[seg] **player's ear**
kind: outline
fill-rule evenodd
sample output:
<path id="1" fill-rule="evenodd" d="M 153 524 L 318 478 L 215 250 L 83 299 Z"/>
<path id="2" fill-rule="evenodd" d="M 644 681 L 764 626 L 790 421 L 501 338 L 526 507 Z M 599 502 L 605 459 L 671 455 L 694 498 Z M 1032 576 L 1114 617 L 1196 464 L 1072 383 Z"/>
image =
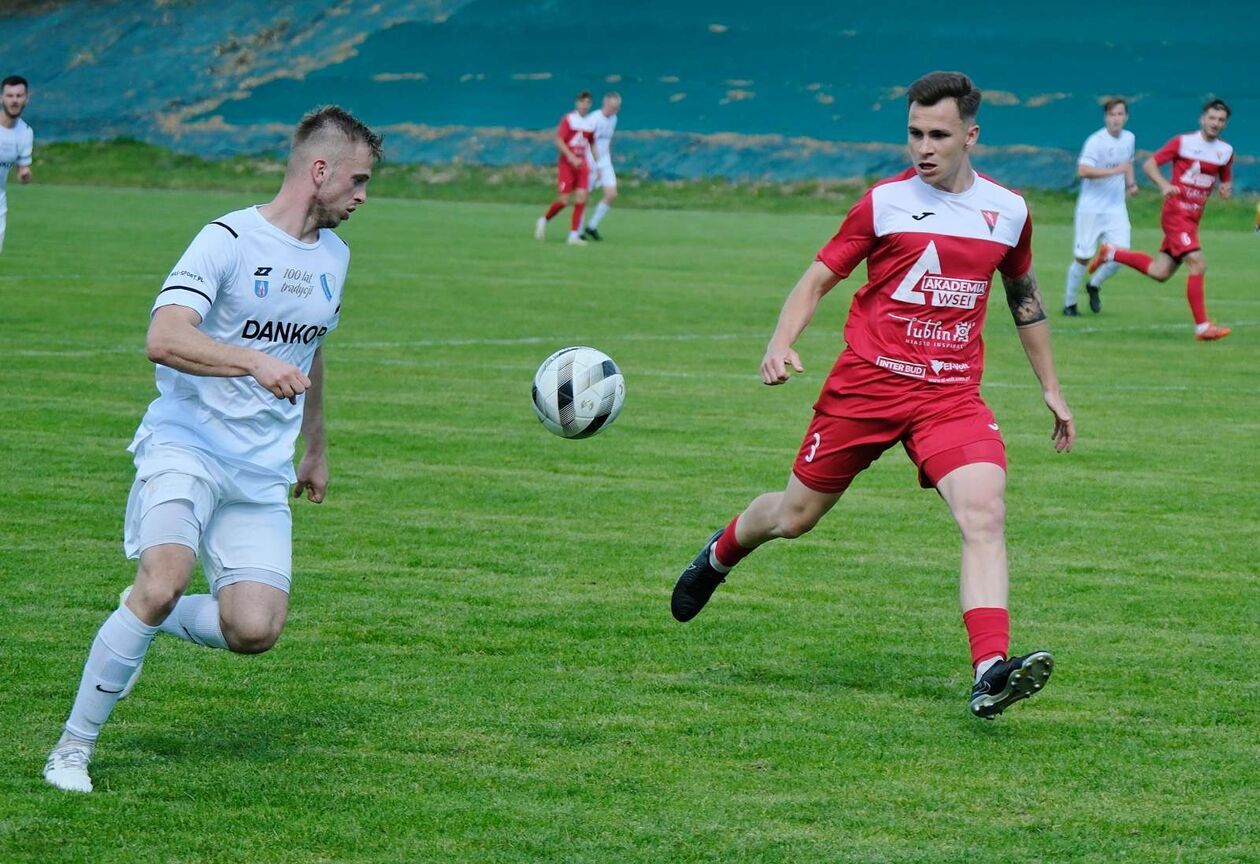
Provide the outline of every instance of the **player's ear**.
<path id="1" fill-rule="evenodd" d="M 323 184 L 327 178 L 329 173 L 329 166 L 327 161 L 323 159 L 315 159 L 311 164 L 310 168 L 312 181 L 317 188 Z"/>
<path id="2" fill-rule="evenodd" d="M 977 124 L 972 124 L 968 129 L 964 145 L 964 149 L 969 149 L 977 143 L 979 134 L 980 128 Z"/>

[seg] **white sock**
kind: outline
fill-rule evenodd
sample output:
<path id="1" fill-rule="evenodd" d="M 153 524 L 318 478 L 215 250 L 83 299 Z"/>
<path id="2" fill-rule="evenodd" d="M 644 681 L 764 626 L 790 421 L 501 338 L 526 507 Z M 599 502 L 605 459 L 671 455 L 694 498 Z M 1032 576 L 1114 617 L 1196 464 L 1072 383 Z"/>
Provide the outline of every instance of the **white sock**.
<path id="1" fill-rule="evenodd" d="M 575 230 L 571 230 L 569 233 L 569 239 L 576 239 L 580 237 L 579 231 Z"/>
<path id="2" fill-rule="evenodd" d="M 120 605 L 103 624 L 93 641 L 83 672 L 78 692 L 65 727 L 67 733 L 74 738 L 90 742 L 95 741 L 134 671 L 140 664 L 158 628 L 144 623 L 125 605 Z"/>
<path id="3" fill-rule="evenodd" d="M 975 682 L 979 682 L 981 678 L 991 667 L 1004 659 L 1000 656 L 994 656 L 978 663 L 975 670 Z"/>
<path id="4" fill-rule="evenodd" d="M 1204 332 L 1211 326 L 1211 322 L 1204 322 L 1195 325 L 1195 331 L 1196 335 L 1200 334 Z"/>
<path id="5" fill-rule="evenodd" d="M 1081 282 L 1087 271 L 1087 267 L 1074 259 L 1067 271 L 1065 291 L 1065 295 L 1064 306 L 1070 306 L 1075 305 L 1077 301 L 1077 293 Z"/>
<path id="6" fill-rule="evenodd" d="M 602 199 L 597 205 L 594 213 L 589 222 L 589 227 L 596 230 L 600 223 L 610 210 L 610 205 Z"/>
<path id="7" fill-rule="evenodd" d="M 709 547 L 709 562 L 711 567 L 719 573 L 724 575 L 730 572 L 732 568 L 725 565 L 719 561 L 716 555 L 716 542 Z"/>
<path id="8" fill-rule="evenodd" d="M 1108 279 L 1121 269 L 1121 265 L 1112 261 L 1101 266 L 1095 273 L 1089 281 L 1095 288 L 1100 287 L 1103 282 Z"/>
<path id="9" fill-rule="evenodd" d="M 174 609 L 168 617 L 159 627 L 161 631 L 202 646 L 227 650 L 227 644 L 221 628 L 219 602 L 210 595 L 184 595 L 177 603 Z"/>

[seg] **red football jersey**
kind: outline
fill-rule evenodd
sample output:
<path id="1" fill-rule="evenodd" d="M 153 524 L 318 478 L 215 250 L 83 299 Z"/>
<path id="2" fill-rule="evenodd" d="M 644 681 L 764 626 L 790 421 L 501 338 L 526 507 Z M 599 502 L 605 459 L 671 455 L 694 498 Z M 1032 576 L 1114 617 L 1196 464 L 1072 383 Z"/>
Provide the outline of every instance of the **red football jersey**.
<path id="1" fill-rule="evenodd" d="M 576 111 L 572 111 L 562 118 L 556 132 L 557 137 L 565 141 L 573 153 L 585 160 L 589 145 L 594 139 L 594 119 L 588 114 L 585 118 Z M 559 159 L 564 160 L 563 153 Z"/>
<path id="2" fill-rule="evenodd" d="M 946 193 L 920 180 L 912 169 L 876 184 L 852 207 L 836 235 L 818 252 L 817 259 L 843 279 L 865 258 L 869 279 L 854 295 L 844 333 L 849 350 L 868 363 L 903 377 L 930 383 L 979 385 L 983 363 L 982 331 L 988 294 L 995 269 L 1010 277 L 1024 276 L 1031 267 L 1031 219 L 1022 196 L 977 173 L 971 187 L 963 193 Z M 830 384 L 825 387 L 817 409 L 826 412 Z"/>
<path id="3" fill-rule="evenodd" d="M 1177 212 L 1197 222 L 1201 219 L 1204 207 L 1218 179 L 1222 182 L 1231 182 L 1234 155 L 1232 146 L 1220 139 L 1208 142 L 1200 131 L 1178 135 L 1171 139 L 1153 155 L 1158 165 L 1172 162 L 1171 182 L 1177 190 L 1175 195 L 1165 198 L 1164 213 Z"/>

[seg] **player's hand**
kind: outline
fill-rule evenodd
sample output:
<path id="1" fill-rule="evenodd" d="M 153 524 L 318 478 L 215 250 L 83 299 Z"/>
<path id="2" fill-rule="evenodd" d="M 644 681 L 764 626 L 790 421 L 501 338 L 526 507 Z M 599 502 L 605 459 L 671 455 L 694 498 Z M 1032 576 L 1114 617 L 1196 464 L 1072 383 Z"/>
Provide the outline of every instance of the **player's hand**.
<path id="1" fill-rule="evenodd" d="M 326 495 L 329 478 L 329 471 L 326 459 L 323 454 L 313 454 L 309 451 L 304 455 L 297 472 L 297 481 L 293 490 L 294 499 L 300 499 L 305 490 L 309 501 L 317 504 L 322 503 Z"/>
<path id="2" fill-rule="evenodd" d="M 1175 185 L 1165 182 L 1160 187 L 1160 191 L 1163 197 L 1167 198 L 1175 195 L 1177 191 Z"/>
<path id="3" fill-rule="evenodd" d="M 31 170 L 29 166 L 19 166 L 18 171 L 18 178 L 21 183 L 25 184 L 30 182 L 32 175 Z"/>
<path id="4" fill-rule="evenodd" d="M 1067 404 L 1060 393 L 1056 391 L 1043 391 L 1045 403 L 1054 416 L 1055 422 L 1051 437 L 1057 452 L 1070 452 L 1074 444 L 1076 434 L 1073 416 Z"/>
<path id="5" fill-rule="evenodd" d="M 764 357 L 761 366 L 761 373 L 763 381 L 766 385 L 777 385 L 787 382 L 790 377 L 788 369 L 789 364 L 798 373 L 804 373 L 798 354 L 791 348 L 780 348 L 771 346 Z"/>
<path id="6" fill-rule="evenodd" d="M 1139 191 L 1139 187 L 1136 182 L 1132 182 L 1127 184 L 1126 190 L 1129 197 L 1133 197 L 1137 195 Z"/>
<path id="7" fill-rule="evenodd" d="M 570 154 L 567 158 L 570 164 L 574 167 L 580 167 L 582 163 L 582 159 L 575 154 Z"/>
<path id="8" fill-rule="evenodd" d="M 1220 196 L 1223 200 L 1229 199 L 1232 195 L 1232 182 L 1226 182 L 1220 184 L 1219 190 Z"/>
<path id="9" fill-rule="evenodd" d="M 296 397 L 311 387 L 311 381 L 299 368 L 277 358 L 259 351 L 259 356 L 252 374 L 256 381 L 279 399 L 288 399 L 291 403 L 296 404 Z"/>

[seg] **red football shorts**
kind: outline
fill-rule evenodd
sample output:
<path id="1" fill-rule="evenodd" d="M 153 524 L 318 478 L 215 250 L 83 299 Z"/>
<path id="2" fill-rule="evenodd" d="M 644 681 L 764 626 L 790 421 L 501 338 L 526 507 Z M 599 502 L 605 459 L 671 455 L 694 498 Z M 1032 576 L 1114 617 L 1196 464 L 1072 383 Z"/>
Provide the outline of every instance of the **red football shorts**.
<path id="1" fill-rule="evenodd" d="M 1165 234 L 1159 250 L 1177 260 L 1189 253 L 1201 249 L 1198 233 L 1199 223 L 1183 213 L 1173 210 L 1166 210 L 1161 215 L 1161 226 Z"/>
<path id="2" fill-rule="evenodd" d="M 822 493 L 842 493 L 857 475 L 899 441 L 919 471 L 920 485 L 933 489 L 944 476 L 965 464 L 992 463 L 1006 469 L 1005 447 L 995 417 L 975 388 L 920 384 L 895 401 L 882 396 L 848 395 L 838 400 L 847 417 L 815 412 L 793 466 L 793 474 L 808 487 Z"/>
<path id="3" fill-rule="evenodd" d="M 561 159 L 558 164 L 558 180 L 557 184 L 559 194 L 567 194 L 577 189 L 588 189 L 590 182 L 590 167 L 584 158 L 580 166 L 576 167 L 571 164 L 565 159 Z"/>

